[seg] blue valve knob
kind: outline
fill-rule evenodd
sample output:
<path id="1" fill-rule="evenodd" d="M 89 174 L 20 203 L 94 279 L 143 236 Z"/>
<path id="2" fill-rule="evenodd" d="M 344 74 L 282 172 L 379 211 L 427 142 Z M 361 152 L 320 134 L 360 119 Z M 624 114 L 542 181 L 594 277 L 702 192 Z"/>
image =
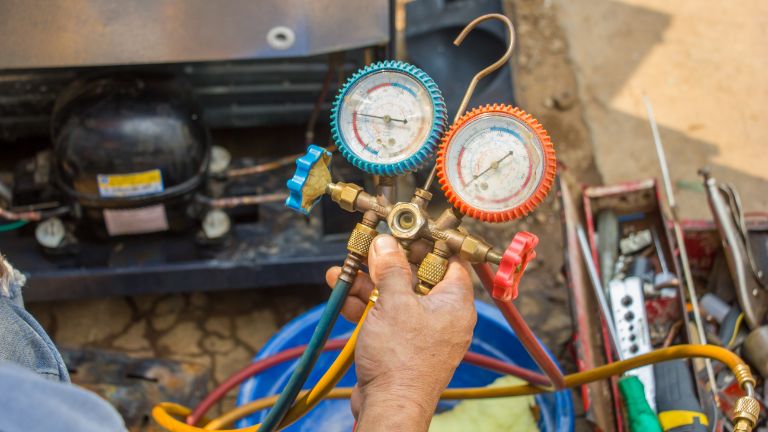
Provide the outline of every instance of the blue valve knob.
<path id="1" fill-rule="evenodd" d="M 307 215 L 325 193 L 326 187 L 331 181 L 330 165 L 331 157 L 331 153 L 323 148 L 313 144 L 308 147 L 307 153 L 296 160 L 296 170 L 293 176 L 287 183 L 290 194 L 284 203 L 287 207 L 302 214 Z"/>

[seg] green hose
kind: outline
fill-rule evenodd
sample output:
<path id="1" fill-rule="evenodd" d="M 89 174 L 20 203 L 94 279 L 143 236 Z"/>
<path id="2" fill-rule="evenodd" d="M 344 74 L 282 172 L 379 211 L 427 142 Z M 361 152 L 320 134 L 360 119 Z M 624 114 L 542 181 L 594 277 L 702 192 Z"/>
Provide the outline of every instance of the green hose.
<path id="1" fill-rule="evenodd" d="M 269 412 L 259 428 L 259 432 L 272 432 L 276 430 L 300 392 L 320 354 L 339 315 L 340 311 L 352 285 L 342 280 L 338 279 L 306 349 L 299 359 L 293 372 L 288 382 L 284 388 L 278 400 Z"/>
<path id="2" fill-rule="evenodd" d="M 13 222 L 6 224 L 0 225 L 0 232 L 5 232 L 14 230 L 20 228 L 24 226 L 29 222 L 24 220 L 20 220 L 18 221 Z"/>

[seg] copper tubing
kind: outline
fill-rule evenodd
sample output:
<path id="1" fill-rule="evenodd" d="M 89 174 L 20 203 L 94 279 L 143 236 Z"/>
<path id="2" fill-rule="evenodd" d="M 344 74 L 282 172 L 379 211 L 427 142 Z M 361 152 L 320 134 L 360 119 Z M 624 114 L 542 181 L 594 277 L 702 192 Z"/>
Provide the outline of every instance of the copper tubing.
<path id="1" fill-rule="evenodd" d="M 271 193 L 273 194 L 252 195 L 229 197 L 212 199 L 207 197 L 201 197 L 202 201 L 209 206 L 213 208 L 231 208 L 243 206 L 263 204 L 264 203 L 284 201 L 289 195 L 285 193 Z"/>
<path id="2" fill-rule="evenodd" d="M 23 220 L 24 221 L 38 221 L 42 218 L 39 211 L 35 211 L 19 212 L 20 213 L 13 212 L 0 208 L 0 218 L 5 219 L 11 221 Z"/>
<path id="3" fill-rule="evenodd" d="M 304 153 L 294 154 L 282 157 L 269 162 L 259 164 L 252 166 L 242 168 L 227 170 L 226 175 L 230 178 L 265 173 L 295 163 L 296 159 L 304 155 Z M 333 144 L 326 147 L 326 150 L 333 152 L 338 148 Z"/>
<path id="4" fill-rule="evenodd" d="M 274 170 L 287 165 L 293 164 L 297 158 L 303 155 L 303 154 L 294 154 L 282 157 L 266 163 L 258 164 L 253 166 L 236 169 L 228 170 L 226 174 L 230 178 L 234 177 L 258 174 Z"/>
<path id="5" fill-rule="evenodd" d="M 680 332 L 684 323 L 682 319 L 677 321 L 671 326 L 669 331 L 664 340 L 662 346 L 664 348 L 671 346 L 674 340 Z"/>
<path id="6" fill-rule="evenodd" d="M 69 207 L 60 207 L 48 210 L 34 210 L 17 212 L 0 208 L 0 219 L 4 219 L 10 221 L 17 221 L 19 220 L 31 222 L 36 222 L 48 217 L 58 216 L 69 212 Z"/>
<path id="7" fill-rule="evenodd" d="M 316 101 L 307 123 L 305 134 L 305 144 L 309 145 L 314 142 L 315 134 L 315 127 L 322 105 L 325 100 L 332 79 L 336 69 L 336 65 L 332 53 L 329 57 L 328 68 L 322 84 L 321 91 Z"/>
<path id="8" fill-rule="evenodd" d="M 557 389 L 563 389 L 566 385 L 563 374 L 530 329 L 517 309 L 512 302 L 499 301 L 494 299 L 494 301 L 519 339 L 535 362 L 550 380 L 553 386 Z M 488 293 L 492 295 L 494 274 L 489 264 L 485 263 L 473 264 L 473 268 Z"/>

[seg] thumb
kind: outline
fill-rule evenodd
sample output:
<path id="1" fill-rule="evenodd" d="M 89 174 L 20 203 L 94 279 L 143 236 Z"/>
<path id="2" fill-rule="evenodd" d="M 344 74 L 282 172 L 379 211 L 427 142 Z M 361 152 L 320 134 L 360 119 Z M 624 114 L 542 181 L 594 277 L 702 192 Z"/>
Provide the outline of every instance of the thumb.
<path id="1" fill-rule="evenodd" d="M 474 296 L 473 285 L 469 270 L 469 266 L 465 260 L 452 256 L 449 260 L 449 265 L 446 273 L 442 281 L 437 284 L 426 298 L 427 299 L 439 296 L 451 297 L 457 304 L 472 303 Z"/>
<path id="2" fill-rule="evenodd" d="M 412 274 L 410 265 L 406 258 L 405 254 L 396 240 L 391 235 L 381 234 L 376 237 L 372 245 L 369 255 L 368 263 L 370 275 L 375 287 L 379 290 L 380 296 L 383 298 L 392 296 L 393 297 L 406 295 L 413 296 L 412 283 Z"/>

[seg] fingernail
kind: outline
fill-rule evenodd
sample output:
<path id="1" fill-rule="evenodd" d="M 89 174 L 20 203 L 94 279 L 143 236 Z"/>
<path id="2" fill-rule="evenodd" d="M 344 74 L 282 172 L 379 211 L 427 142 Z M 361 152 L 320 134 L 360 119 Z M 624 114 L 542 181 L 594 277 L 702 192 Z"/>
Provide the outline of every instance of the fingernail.
<path id="1" fill-rule="evenodd" d="M 385 254 L 398 251 L 399 246 L 396 240 L 392 237 L 388 235 L 380 235 L 375 238 L 373 245 L 374 249 L 377 254 Z"/>

